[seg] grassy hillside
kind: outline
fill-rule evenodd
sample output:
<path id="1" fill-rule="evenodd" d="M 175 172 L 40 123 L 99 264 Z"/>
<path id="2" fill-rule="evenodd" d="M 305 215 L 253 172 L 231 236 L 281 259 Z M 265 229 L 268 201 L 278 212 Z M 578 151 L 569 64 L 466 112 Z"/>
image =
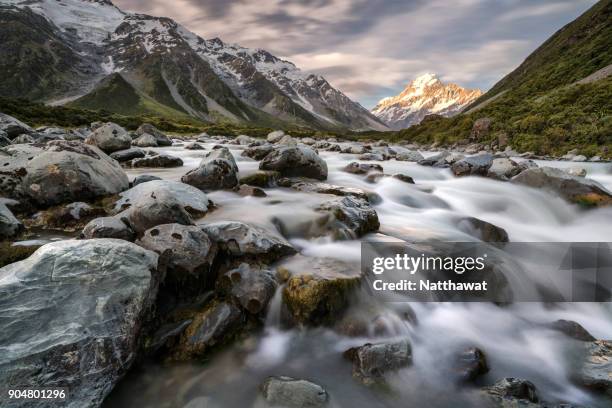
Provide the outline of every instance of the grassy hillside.
<path id="1" fill-rule="evenodd" d="M 612 63 L 612 0 L 602 0 L 577 19 L 560 30 L 535 51 L 515 70 L 500 81 L 489 91 L 467 108 L 464 114 L 450 119 L 436 118 L 400 132 L 397 137 L 425 143 L 434 142 L 449 143 L 468 139 L 474 120 L 485 117 L 493 119 L 492 130 L 481 142 L 493 141 L 501 134 L 507 135 L 511 145 L 519 150 L 529 150 L 544 154 L 562 154 L 574 147 L 589 155 L 598 154 L 609 158 L 612 153 L 612 79 L 608 77 L 594 82 L 579 84 L 575 83 Z"/>

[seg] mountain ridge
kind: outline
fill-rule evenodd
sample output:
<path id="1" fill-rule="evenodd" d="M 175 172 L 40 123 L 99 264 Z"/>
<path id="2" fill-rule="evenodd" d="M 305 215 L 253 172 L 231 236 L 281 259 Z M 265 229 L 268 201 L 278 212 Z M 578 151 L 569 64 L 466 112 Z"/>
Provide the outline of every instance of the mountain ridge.
<path id="1" fill-rule="evenodd" d="M 21 24 L 18 37 L 8 30 L 3 32 L 4 38 L 13 39 L 11 46 L 15 55 L 27 55 L 35 46 L 29 43 L 20 45 L 23 38 L 39 31 L 45 32 L 44 41 L 52 39 L 58 48 L 64 47 L 67 51 L 58 60 L 51 50 L 37 49 L 37 53 L 56 64 L 47 68 L 37 67 L 34 61 L 21 64 L 21 71 L 30 70 L 35 76 L 52 78 L 57 84 L 50 88 L 44 80 L 21 85 L 21 92 L 15 91 L 16 78 L 0 87 L 0 95 L 8 97 L 26 96 L 36 100 L 55 101 L 71 100 L 70 106 L 81 107 L 79 99 L 96 88 L 111 74 L 118 73 L 135 89 L 163 104 L 206 122 L 225 121 L 239 123 L 268 124 L 272 122 L 323 129 L 388 130 L 385 125 L 367 110 L 330 85 L 323 77 L 303 72 L 292 63 L 279 58 L 262 49 L 255 50 L 225 43 L 217 38 L 205 40 L 171 19 L 121 11 L 109 0 L 0 0 L 0 18 L 8 22 L 28 17 L 28 21 Z M 58 66 L 83 66 L 83 70 L 69 75 L 63 75 Z M 111 111 L 118 108 L 110 99 L 104 109 Z M 10 71 L 10 65 L 0 63 L 0 72 Z M 72 78 L 82 78 L 72 86 Z M 0 45 L 0 52 L 9 47 Z"/>
<path id="2" fill-rule="evenodd" d="M 434 114 L 449 117 L 459 113 L 469 104 L 482 95 L 482 91 L 475 89 L 467 89 L 452 83 L 445 84 L 433 73 L 425 73 L 412 80 L 401 93 L 395 96 L 381 99 L 371 112 L 393 129 L 399 130 L 418 124 L 428 115 Z"/>

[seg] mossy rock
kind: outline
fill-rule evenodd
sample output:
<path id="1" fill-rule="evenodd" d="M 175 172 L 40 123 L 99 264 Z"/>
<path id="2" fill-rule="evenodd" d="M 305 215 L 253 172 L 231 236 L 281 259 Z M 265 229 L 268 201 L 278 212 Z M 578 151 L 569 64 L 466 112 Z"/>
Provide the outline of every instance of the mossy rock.
<path id="1" fill-rule="evenodd" d="M 259 171 L 257 172 L 243 177 L 239 180 L 239 184 L 244 184 L 263 188 L 274 187 L 276 183 L 280 176 L 280 173 L 275 171 Z"/>
<path id="2" fill-rule="evenodd" d="M 288 279 L 282 292 L 283 306 L 283 321 L 290 325 L 314 326 L 331 325 L 341 318 L 348 307 L 354 293 L 360 288 L 361 276 L 350 272 L 346 269 L 347 265 L 330 259 L 311 260 L 306 272 L 293 274 Z"/>
<path id="3" fill-rule="evenodd" d="M 0 242 L 0 268 L 12 263 L 17 262 L 23 260 L 27 258 L 35 252 L 41 246 L 22 246 L 18 245 L 14 247 L 11 242 Z"/>

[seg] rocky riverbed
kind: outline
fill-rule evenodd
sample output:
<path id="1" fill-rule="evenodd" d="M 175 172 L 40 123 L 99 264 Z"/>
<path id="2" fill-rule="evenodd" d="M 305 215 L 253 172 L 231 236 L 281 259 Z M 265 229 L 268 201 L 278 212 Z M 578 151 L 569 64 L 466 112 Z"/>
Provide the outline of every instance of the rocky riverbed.
<path id="1" fill-rule="evenodd" d="M 608 407 L 612 400 L 612 307 L 611 303 L 418 303 L 403 295 L 372 296 L 360 271 L 361 241 L 425 242 L 429 241 L 516 242 L 612 241 L 612 164 L 604 162 L 579 162 L 574 155 L 557 162 L 512 152 L 420 150 L 415 146 L 295 138 L 275 131 L 265 139 L 204 135 L 175 139 L 146 124 L 133 134 L 113 124 L 97 123 L 83 130 L 35 129 L 4 115 L 0 121 L 0 195 L 0 262 L 0 306 L 0 387 L 67 387 L 71 406 L 149 407 L 342 407 L 451 406 Z M 538 282 L 537 270 L 527 270 L 526 280 Z"/>

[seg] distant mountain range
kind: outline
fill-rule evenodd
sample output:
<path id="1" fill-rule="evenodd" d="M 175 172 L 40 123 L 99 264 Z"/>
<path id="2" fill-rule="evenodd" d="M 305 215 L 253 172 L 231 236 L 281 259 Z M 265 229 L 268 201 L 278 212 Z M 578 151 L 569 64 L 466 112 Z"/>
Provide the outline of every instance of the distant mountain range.
<path id="1" fill-rule="evenodd" d="M 228 122 L 278 126 L 290 124 L 320 129 L 387 130 L 386 126 L 366 109 L 329 84 L 322 76 L 305 73 L 291 63 L 260 49 L 255 50 L 225 43 L 219 39 L 203 39 L 169 18 L 124 12 L 107 0 L 0 0 L 0 75 L 0 96 L 21 97 L 55 104 L 134 115 L 140 114 L 167 117 L 189 117 L 208 122 Z"/>
<path id="2" fill-rule="evenodd" d="M 371 112 L 392 129 L 403 129 L 420 123 L 426 115 L 437 114 L 448 118 L 458 113 L 466 106 L 482 95 L 480 90 L 465 89 L 453 83 L 445 84 L 438 79 L 435 74 L 426 73 L 413 80 L 399 95 L 382 99 Z"/>

